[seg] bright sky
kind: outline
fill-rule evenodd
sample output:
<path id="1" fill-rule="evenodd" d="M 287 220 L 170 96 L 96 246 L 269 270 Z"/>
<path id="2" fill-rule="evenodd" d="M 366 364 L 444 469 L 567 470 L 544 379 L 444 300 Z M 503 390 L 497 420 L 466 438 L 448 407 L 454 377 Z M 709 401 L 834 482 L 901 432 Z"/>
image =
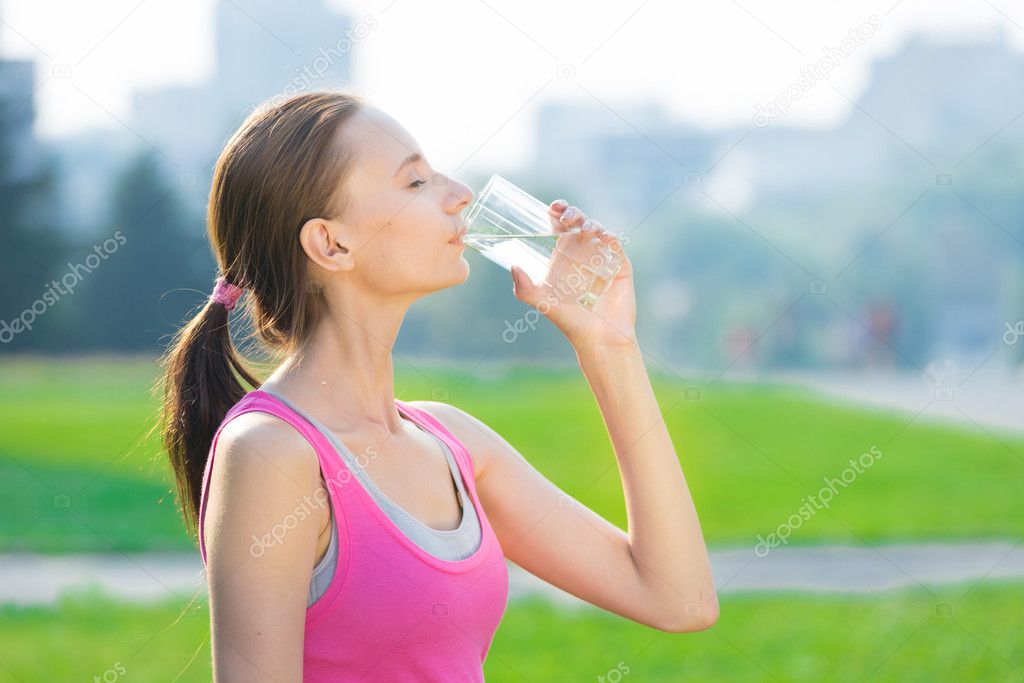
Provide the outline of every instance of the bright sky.
<path id="1" fill-rule="evenodd" d="M 437 168 L 452 169 L 471 156 L 470 167 L 481 163 L 514 164 L 528 154 L 536 104 L 547 99 L 599 101 L 614 109 L 626 102 L 654 97 L 673 114 L 701 126 L 749 125 L 757 102 L 766 103 L 798 78 L 803 67 L 821 58 L 823 47 L 837 47 L 850 31 L 877 15 L 882 27 L 834 70 L 831 83 L 853 98 L 865 87 L 870 61 L 897 48 L 910 33 L 924 31 L 958 39 L 972 39 L 1003 29 L 1014 49 L 1024 51 L 1024 5 L 1006 0 L 844 2 L 816 0 L 691 3 L 634 0 L 620 3 L 458 0 L 441 5 L 410 0 L 328 0 L 331 6 L 351 12 L 356 21 L 369 13 L 377 27 L 360 43 L 355 56 L 356 79 L 361 90 L 400 121 L 417 138 Z M 201 81 L 212 71 L 213 0 L 105 0 L 101 3 L 72 3 L 49 0 L 0 0 L 0 55 L 38 60 L 37 131 L 51 139 L 88 127 L 120 125 L 114 117 L 127 122 L 134 88 Z M 843 116 L 849 104 L 829 87 L 816 87 L 795 104 L 784 125 L 828 125 Z M 574 77 L 557 79 L 559 63 L 574 65 Z M 70 64 L 70 77 L 54 78 L 52 74 L 66 72 Z"/>

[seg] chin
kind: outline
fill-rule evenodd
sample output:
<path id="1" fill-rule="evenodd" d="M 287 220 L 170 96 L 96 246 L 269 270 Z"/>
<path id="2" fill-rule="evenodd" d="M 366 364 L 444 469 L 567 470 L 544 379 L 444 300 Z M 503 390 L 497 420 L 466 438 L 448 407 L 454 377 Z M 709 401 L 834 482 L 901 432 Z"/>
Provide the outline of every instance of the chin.
<path id="1" fill-rule="evenodd" d="M 468 262 L 464 257 L 460 255 L 457 268 L 452 270 L 457 270 L 459 274 L 455 276 L 452 282 L 447 286 L 455 286 L 463 283 L 468 279 L 470 272 L 470 267 Z"/>
<path id="2" fill-rule="evenodd" d="M 468 261 L 463 257 L 465 256 L 460 256 L 459 262 L 462 267 L 462 275 L 456 284 L 461 284 L 465 282 L 468 278 L 470 274 L 470 267 Z"/>
<path id="3" fill-rule="evenodd" d="M 464 258 L 460 257 L 455 263 L 450 263 L 443 267 L 444 271 L 436 273 L 437 278 L 427 291 L 431 292 L 435 292 L 439 291 L 462 284 L 468 279 L 470 272 L 470 268 L 468 263 Z"/>

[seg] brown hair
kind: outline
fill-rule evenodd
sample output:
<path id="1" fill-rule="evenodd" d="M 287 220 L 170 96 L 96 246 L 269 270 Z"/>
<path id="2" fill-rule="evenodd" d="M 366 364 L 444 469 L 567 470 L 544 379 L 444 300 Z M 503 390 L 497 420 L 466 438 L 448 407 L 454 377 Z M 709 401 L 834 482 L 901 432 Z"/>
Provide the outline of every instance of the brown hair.
<path id="1" fill-rule="evenodd" d="M 293 353 L 312 331 L 319 317 L 322 297 L 308 295 L 317 291 L 307 273 L 308 260 L 298 240 L 299 229 L 311 218 L 336 216 L 345 210 L 346 201 L 340 189 L 352 160 L 351 146 L 342 143 L 340 133 L 346 121 L 367 102 L 363 97 L 350 92 L 331 91 L 306 93 L 259 105 L 227 142 L 215 165 L 207 216 L 209 239 L 221 273 L 230 282 L 245 289 L 244 304 L 253 332 L 272 354 Z M 178 503 L 188 533 L 198 541 L 198 521 L 202 481 L 213 437 L 229 409 L 248 392 L 239 379 L 256 389 L 260 386 L 245 357 L 232 342 L 226 305 L 209 301 L 177 333 L 162 359 L 163 375 L 155 389 L 163 394 L 163 409 L 159 426 L 176 480 Z"/>

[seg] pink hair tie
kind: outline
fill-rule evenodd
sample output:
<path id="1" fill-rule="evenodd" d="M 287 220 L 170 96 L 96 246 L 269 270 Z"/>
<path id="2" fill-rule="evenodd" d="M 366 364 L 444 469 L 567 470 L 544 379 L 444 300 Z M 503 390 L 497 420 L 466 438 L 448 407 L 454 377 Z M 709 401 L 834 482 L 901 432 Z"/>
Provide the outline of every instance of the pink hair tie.
<path id="1" fill-rule="evenodd" d="M 216 284 L 213 292 L 210 298 L 211 302 L 223 304 L 228 311 L 233 309 L 238 299 L 244 291 L 244 289 L 233 284 L 228 281 L 224 275 L 216 279 Z"/>

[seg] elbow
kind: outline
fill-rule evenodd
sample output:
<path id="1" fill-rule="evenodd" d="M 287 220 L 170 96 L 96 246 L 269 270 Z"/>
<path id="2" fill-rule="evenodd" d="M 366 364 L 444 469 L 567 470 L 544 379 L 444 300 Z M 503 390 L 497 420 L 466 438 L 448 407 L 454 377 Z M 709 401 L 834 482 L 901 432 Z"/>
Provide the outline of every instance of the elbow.
<path id="1" fill-rule="evenodd" d="M 702 631 L 709 629 L 716 624 L 719 616 L 719 607 L 717 598 L 712 591 L 711 599 L 685 603 L 677 605 L 657 622 L 658 630 L 671 633 L 690 633 Z"/>

